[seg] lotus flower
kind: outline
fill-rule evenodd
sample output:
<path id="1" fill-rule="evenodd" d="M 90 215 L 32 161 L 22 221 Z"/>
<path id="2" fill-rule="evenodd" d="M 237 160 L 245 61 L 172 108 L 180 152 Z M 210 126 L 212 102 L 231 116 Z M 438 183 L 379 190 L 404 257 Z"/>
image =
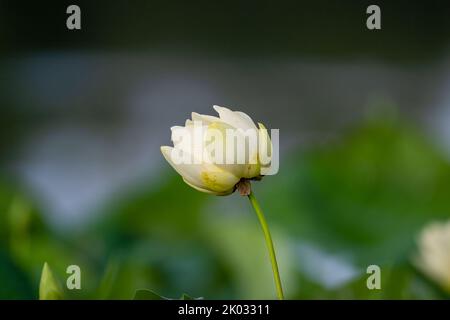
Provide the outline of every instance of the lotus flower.
<path id="1" fill-rule="evenodd" d="M 192 119 L 186 120 L 185 126 L 175 126 L 171 128 L 174 147 L 162 146 L 161 151 L 165 158 L 170 164 L 181 176 L 188 185 L 200 191 L 216 195 L 228 195 L 235 191 L 241 181 L 241 189 L 245 195 L 249 187 L 244 181 L 251 180 L 259 180 L 270 169 L 272 145 L 266 128 L 260 123 L 256 126 L 252 119 L 245 113 L 237 111 L 232 111 L 224 107 L 214 106 L 220 117 L 204 115 L 193 112 Z"/>

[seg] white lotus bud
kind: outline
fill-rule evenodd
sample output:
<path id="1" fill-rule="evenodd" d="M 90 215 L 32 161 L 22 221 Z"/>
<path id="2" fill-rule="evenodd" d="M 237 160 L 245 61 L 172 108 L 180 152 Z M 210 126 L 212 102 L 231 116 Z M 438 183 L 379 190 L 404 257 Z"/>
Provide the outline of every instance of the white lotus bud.
<path id="1" fill-rule="evenodd" d="M 235 191 L 239 182 L 254 179 L 259 179 L 266 173 L 265 169 L 272 165 L 272 158 L 273 146 L 266 128 L 260 123 L 258 128 L 250 117 L 242 112 L 232 111 L 224 107 L 214 106 L 220 117 L 192 113 L 192 120 L 186 120 L 185 126 L 176 126 L 171 128 L 174 147 L 162 146 L 161 151 L 165 158 L 180 175 L 187 184 L 200 191 L 218 195 L 227 195 Z"/>
<path id="2" fill-rule="evenodd" d="M 433 223 L 424 228 L 419 239 L 419 255 L 416 260 L 416 263 L 419 268 L 439 285 L 448 292 L 450 292 L 450 220 L 444 223 Z"/>

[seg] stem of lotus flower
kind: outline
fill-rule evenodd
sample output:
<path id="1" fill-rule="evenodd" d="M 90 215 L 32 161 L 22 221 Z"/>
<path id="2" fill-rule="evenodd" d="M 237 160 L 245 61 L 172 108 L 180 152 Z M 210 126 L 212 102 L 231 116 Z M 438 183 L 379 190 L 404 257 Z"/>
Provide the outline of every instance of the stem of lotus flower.
<path id="1" fill-rule="evenodd" d="M 273 244 L 270 232 L 264 215 L 252 191 L 250 191 L 248 197 L 256 213 L 262 228 L 269 253 L 276 288 L 277 295 L 279 300 L 283 300 L 284 298 L 282 286 L 280 277 L 278 267 L 277 261 Z"/>

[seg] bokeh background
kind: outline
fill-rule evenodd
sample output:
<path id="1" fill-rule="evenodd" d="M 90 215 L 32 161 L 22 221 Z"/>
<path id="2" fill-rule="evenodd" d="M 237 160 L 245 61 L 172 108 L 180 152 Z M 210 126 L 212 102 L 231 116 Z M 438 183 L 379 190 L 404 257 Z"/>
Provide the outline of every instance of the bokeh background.
<path id="1" fill-rule="evenodd" d="M 202 194 L 186 186 L 160 155 L 159 146 L 170 144 L 170 126 L 183 123 L 192 111 L 211 114 L 214 103 L 243 111 L 270 128 L 280 128 L 280 172 L 252 185 L 271 225 L 287 298 L 294 299 L 366 299 L 443 298 L 441 291 L 410 263 L 417 253 L 417 236 L 425 224 L 450 218 L 450 3 L 445 1 L 376 1 L 382 12 L 382 30 L 367 31 L 365 10 L 371 2 L 359 1 L 77 1 L 0 1 L 0 299 L 36 299 L 42 267 L 46 260 L 61 283 L 65 283 L 67 265 L 78 264 L 82 271 L 82 290 L 65 291 L 66 298 L 131 299 L 136 289 L 147 288 L 164 296 L 178 298 L 184 291 L 193 297 L 241 299 L 274 298 L 274 286 L 262 234 L 249 202 L 240 196 L 216 197 Z M 82 31 L 66 30 L 66 7 L 72 3 L 81 6 Z M 382 271 L 382 290 L 368 290 L 366 269 L 369 264 L 378 264 Z"/>

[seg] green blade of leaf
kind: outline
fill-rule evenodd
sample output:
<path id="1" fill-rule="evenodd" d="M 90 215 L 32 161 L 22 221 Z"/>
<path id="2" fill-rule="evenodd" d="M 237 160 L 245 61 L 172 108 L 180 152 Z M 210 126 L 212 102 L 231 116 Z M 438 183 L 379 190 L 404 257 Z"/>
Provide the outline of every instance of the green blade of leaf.
<path id="1" fill-rule="evenodd" d="M 147 289 L 138 289 L 140 290 L 136 290 L 133 300 L 169 300 L 169 299 L 159 295 L 152 291 Z"/>
<path id="2" fill-rule="evenodd" d="M 62 289 L 60 285 L 55 278 L 47 262 L 45 262 L 43 268 L 40 281 L 39 294 L 39 300 L 63 300 L 63 294 Z"/>
<path id="3" fill-rule="evenodd" d="M 196 298 L 189 295 L 185 293 L 183 293 L 180 298 L 179 300 L 203 300 L 203 297 L 200 297 Z"/>
<path id="4" fill-rule="evenodd" d="M 133 300 L 175 300 L 173 299 L 161 296 L 158 294 L 150 290 L 146 289 L 138 289 L 140 290 L 136 290 Z M 202 300 L 203 298 L 204 297 L 195 298 L 185 293 L 183 293 L 179 299 L 180 300 Z"/>

